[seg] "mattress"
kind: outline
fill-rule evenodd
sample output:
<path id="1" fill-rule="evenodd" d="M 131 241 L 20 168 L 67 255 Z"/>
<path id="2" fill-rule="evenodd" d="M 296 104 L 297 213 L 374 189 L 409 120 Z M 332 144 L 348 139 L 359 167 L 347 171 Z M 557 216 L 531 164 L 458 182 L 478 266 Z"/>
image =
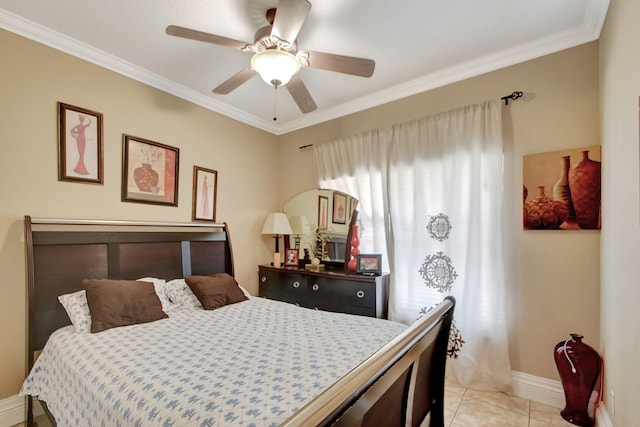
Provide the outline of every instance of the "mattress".
<path id="1" fill-rule="evenodd" d="M 259 298 L 252 299 L 213 310 L 174 310 L 168 318 L 149 323 L 116 328 L 94 334 L 79 334 L 69 325 L 53 333 L 24 383 L 20 393 L 36 396 L 47 403 L 59 426 L 276 426 L 405 329 L 404 325 L 382 319 L 312 310 L 281 302 Z"/>

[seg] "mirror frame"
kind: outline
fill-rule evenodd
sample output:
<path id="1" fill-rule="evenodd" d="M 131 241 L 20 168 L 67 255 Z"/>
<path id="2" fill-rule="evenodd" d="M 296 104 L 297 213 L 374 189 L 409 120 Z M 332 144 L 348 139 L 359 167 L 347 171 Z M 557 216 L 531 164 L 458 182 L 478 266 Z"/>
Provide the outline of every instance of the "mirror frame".
<path id="1" fill-rule="evenodd" d="M 350 247 L 348 243 L 351 239 L 352 224 L 357 220 L 357 208 L 359 201 L 350 195 L 336 190 L 328 189 L 312 189 L 297 194 L 288 200 L 283 206 L 283 210 L 289 218 L 296 216 L 306 216 L 310 227 L 310 231 L 301 237 L 299 250 L 304 250 L 306 245 L 312 250 L 313 236 L 318 228 L 322 229 L 324 235 L 329 236 L 328 243 L 333 237 L 334 242 L 338 241 L 338 250 L 342 255 L 341 259 L 335 255 L 336 245 L 330 245 L 324 250 L 334 254 L 327 259 L 326 255 L 321 261 L 325 266 L 329 265 L 333 268 L 345 268 L 350 256 Z M 295 236 L 285 240 L 285 247 L 296 247 L 291 238 L 295 241 Z M 303 254 L 299 254 L 300 266 L 310 262 L 310 258 L 305 258 Z"/>

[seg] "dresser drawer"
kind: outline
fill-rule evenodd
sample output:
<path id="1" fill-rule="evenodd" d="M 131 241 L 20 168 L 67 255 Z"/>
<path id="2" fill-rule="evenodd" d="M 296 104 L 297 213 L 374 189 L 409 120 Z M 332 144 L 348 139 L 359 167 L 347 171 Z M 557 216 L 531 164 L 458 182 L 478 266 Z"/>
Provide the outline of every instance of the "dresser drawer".
<path id="1" fill-rule="evenodd" d="M 299 293 L 291 293 L 275 292 L 263 289 L 260 289 L 260 296 L 266 298 L 285 302 L 297 305 L 298 306 L 306 307 L 306 302 L 307 298 L 305 294 Z"/>
<path id="2" fill-rule="evenodd" d="M 321 277 L 308 277 L 308 293 L 311 297 L 313 301 L 318 300 L 318 304 L 322 301 L 329 301 L 341 306 L 355 306 L 375 308 L 376 304 L 376 288 L 375 283 L 353 281 L 337 279 L 329 279 Z M 326 306 L 326 302 L 321 304 Z"/>
<path id="3" fill-rule="evenodd" d="M 340 302 L 341 301 L 334 300 L 314 299 L 307 307 L 319 310 L 343 313 L 359 315 L 365 316 L 376 317 L 376 309 L 373 307 L 368 307 L 360 305 L 347 305 Z"/>
<path id="4" fill-rule="evenodd" d="M 265 270 L 259 270 L 259 284 L 261 292 L 264 290 L 273 293 L 277 293 L 299 295 L 305 295 L 307 292 L 307 278 L 305 275 L 293 273 L 284 274 L 277 272 Z"/>
<path id="5" fill-rule="evenodd" d="M 267 265 L 260 265 L 258 274 L 259 284 L 259 296 L 295 304 L 303 307 L 320 310 L 376 317 L 385 318 L 387 313 L 388 275 L 373 277 L 367 277 L 335 271 L 323 272 L 314 272 L 296 268 L 277 268 Z"/>

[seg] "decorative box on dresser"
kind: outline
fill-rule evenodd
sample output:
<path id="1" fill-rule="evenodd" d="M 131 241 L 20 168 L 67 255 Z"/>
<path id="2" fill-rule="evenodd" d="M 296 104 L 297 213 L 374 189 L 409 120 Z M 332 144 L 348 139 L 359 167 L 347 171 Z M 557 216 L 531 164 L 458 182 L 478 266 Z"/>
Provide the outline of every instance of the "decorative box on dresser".
<path id="1" fill-rule="evenodd" d="M 346 273 L 340 270 L 313 271 L 292 267 L 274 267 L 270 265 L 259 265 L 259 296 L 296 304 L 303 307 L 329 311 L 383 318 L 387 318 L 389 275 L 368 276 L 351 273 Z"/>

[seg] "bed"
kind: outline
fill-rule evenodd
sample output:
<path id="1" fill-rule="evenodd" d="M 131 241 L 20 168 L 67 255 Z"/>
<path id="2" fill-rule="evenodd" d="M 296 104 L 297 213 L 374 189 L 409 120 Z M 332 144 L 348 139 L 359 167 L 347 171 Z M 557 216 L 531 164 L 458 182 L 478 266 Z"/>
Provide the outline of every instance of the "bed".
<path id="1" fill-rule="evenodd" d="M 248 296 L 233 278 L 233 255 L 227 225 L 36 219 L 25 216 L 29 305 L 28 374 L 20 394 L 28 395 L 27 425 L 34 426 L 34 400 L 38 398 L 53 425 L 193 426 L 234 425 L 250 426 L 373 425 L 443 426 L 444 371 L 449 332 L 455 301 L 448 297 L 432 311 L 409 327 L 381 319 L 311 310 L 285 303 Z M 58 296 L 80 295 L 86 287 L 86 298 L 91 301 L 94 284 L 110 290 L 133 281 L 148 285 L 163 310 L 155 318 L 93 333 L 81 333 L 77 319 L 72 323 Z M 211 300 L 190 299 L 187 304 L 175 304 L 184 294 L 184 280 L 196 295 L 199 288 L 191 286 L 194 279 L 208 281 L 210 277 L 224 278 L 228 299 L 213 310 L 202 310 Z M 95 325 L 101 324 L 98 310 L 91 312 Z"/>

